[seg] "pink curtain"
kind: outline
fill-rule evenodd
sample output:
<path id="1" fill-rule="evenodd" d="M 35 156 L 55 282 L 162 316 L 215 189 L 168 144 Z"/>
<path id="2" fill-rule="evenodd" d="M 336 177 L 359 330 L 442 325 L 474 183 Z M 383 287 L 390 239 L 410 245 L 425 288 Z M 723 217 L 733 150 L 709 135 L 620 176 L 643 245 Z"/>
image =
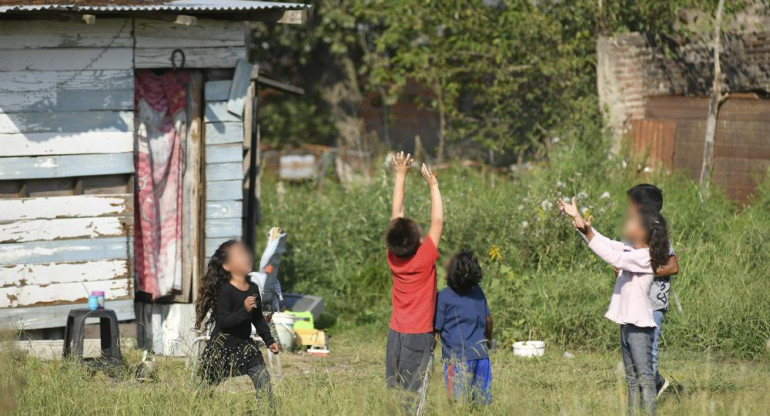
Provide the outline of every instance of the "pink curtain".
<path id="1" fill-rule="evenodd" d="M 137 290 L 151 294 L 153 300 L 173 293 L 182 289 L 182 178 L 184 170 L 184 139 L 186 135 L 186 97 L 188 74 L 180 71 L 169 71 L 159 76 L 148 70 L 137 74 L 135 83 L 136 131 L 138 150 L 135 157 L 136 179 L 137 188 L 135 198 L 135 230 L 134 243 Z"/>

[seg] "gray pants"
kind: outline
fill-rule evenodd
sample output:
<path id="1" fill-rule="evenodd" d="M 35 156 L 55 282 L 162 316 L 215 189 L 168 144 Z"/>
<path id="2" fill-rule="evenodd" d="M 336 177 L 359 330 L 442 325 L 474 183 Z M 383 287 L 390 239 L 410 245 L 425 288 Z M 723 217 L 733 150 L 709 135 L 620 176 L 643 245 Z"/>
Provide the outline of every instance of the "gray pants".
<path id="1" fill-rule="evenodd" d="M 638 327 L 634 325 L 627 324 L 620 326 L 620 344 L 622 357 L 625 368 L 625 372 L 628 389 L 628 415 L 637 415 L 641 409 L 644 414 L 652 415 L 655 411 L 655 400 L 656 396 L 655 377 L 652 366 L 652 345 L 655 327 Z"/>
<path id="2" fill-rule="evenodd" d="M 386 355 L 386 381 L 389 388 L 399 387 L 414 392 L 419 391 L 422 383 L 422 377 L 427 369 L 430 356 L 435 347 L 435 339 L 433 333 L 413 334 L 404 334 L 390 329 L 388 333 Z"/>

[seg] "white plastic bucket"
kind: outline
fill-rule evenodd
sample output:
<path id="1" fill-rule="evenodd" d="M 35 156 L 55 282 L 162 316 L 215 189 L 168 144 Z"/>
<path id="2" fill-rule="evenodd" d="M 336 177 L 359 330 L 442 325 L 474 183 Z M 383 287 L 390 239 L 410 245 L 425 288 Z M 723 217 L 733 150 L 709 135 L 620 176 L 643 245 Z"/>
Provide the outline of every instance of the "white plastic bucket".
<path id="1" fill-rule="evenodd" d="M 288 350 L 292 348 L 295 335 L 293 328 L 295 320 L 295 316 L 291 314 L 278 312 L 272 315 L 272 321 L 275 325 L 279 343 L 283 349 Z"/>
<path id="2" fill-rule="evenodd" d="M 539 357 L 544 355 L 545 351 L 545 341 L 521 341 L 513 343 L 513 351 L 514 355 L 524 357 Z"/>

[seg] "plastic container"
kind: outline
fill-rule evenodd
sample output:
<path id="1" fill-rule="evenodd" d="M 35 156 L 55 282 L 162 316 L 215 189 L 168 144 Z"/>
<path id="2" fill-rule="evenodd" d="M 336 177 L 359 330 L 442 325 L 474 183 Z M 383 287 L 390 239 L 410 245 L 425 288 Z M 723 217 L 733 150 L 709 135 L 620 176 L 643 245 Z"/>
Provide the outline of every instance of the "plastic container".
<path id="1" fill-rule="evenodd" d="M 97 296 L 92 293 L 89 297 L 88 300 L 88 306 L 89 310 L 95 310 L 99 309 L 98 298 Z"/>
<path id="2" fill-rule="evenodd" d="M 514 355 L 524 357 L 539 357 L 544 355 L 545 351 L 545 341 L 521 341 L 513 343 L 513 351 Z"/>
<path id="3" fill-rule="evenodd" d="M 279 343 L 283 349 L 288 350 L 292 348 L 295 336 L 294 328 L 295 318 L 294 314 L 277 312 L 272 315 L 272 321 L 275 325 Z"/>
<path id="4" fill-rule="evenodd" d="M 103 291 L 92 291 L 90 296 L 95 296 L 97 300 L 97 308 L 95 309 L 104 309 L 105 307 L 105 292 Z"/>
<path id="5" fill-rule="evenodd" d="M 286 311 L 291 314 L 295 317 L 293 328 L 296 331 L 301 329 L 310 330 L 314 329 L 314 318 L 312 312 L 308 311 L 297 312 L 291 311 L 292 312 Z"/>

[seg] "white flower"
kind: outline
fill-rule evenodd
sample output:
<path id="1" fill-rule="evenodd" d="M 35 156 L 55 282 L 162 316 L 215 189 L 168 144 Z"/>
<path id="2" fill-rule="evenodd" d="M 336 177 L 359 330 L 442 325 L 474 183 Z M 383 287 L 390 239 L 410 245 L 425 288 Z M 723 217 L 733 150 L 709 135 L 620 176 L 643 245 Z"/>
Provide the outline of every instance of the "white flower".
<path id="1" fill-rule="evenodd" d="M 577 198 L 579 200 L 583 200 L 587 198 L 588 198 L 588 194 L 586 192 L 582 192 L 582 191 L 578 193 Z"/>
<path id="2" fill-rule="evenodd" d="M 524 205 L 521 204 L 517 206 L 517 210 L 520 211 L 522 211 L 524 209 Z"/>
<path id="3" fill-rule="evenodd" d="M 541 202 L 541 207 L 543 210 L 544 211 L 548 211 L 553 207 L 553 203 L 546 199 Z"/>
<path id="4" fill-rule="evenodd" d="M 652 172 L 652 168 L 648 166 L 646 166 L 645 168 L 644 166 L 643 172 L 647 173 Z"/>
<path id="5" fill-rule="evenodd" d="M 523 228 L 527 228 L 529 224 L 527 221 L 522 221 L 521 226 Z"/>
<path id="6" fill-rule="evenodd" d="M 627 168 L 628 164 L 626 160 L 622 160 L 621 164 L 622 168 Z"/>
<path id="7" fill-rule="evenodd" d="M 560 142 L 560 137 L 556 137 L 552 138 L 551 142 L 554 144 Z"/>
<path id="8" fill-rule="evenodd" d="M 610 193 L 606 191 L 600 196 L 600 199 L 607 199 L 611 197 Z"/>
<path id="9" fill-rule="evenodd" d="M 555 185 L 558 188 L 563 188 L 567 185 L 565 183 L 559 180 L 558 179 Z"/>

